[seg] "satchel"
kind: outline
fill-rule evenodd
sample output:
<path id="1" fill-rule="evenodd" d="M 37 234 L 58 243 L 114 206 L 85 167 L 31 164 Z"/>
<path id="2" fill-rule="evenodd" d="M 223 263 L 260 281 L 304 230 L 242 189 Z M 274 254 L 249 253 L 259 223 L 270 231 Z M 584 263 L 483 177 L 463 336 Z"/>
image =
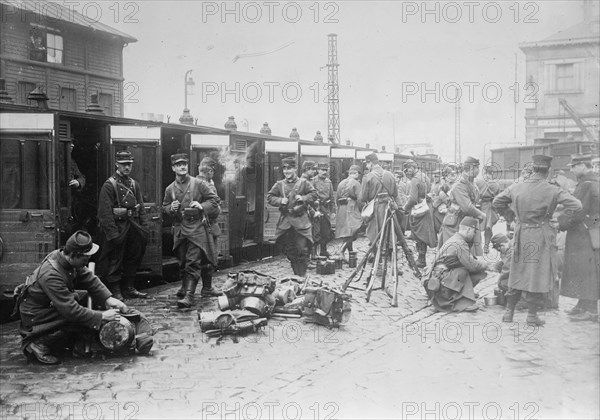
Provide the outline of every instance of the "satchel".
<path id="1" fill-rule="evenodd" d="M 423 200 L 412 208 L 411 213 L 412 216 L 419 216 L 424 214 L 429 211 L 429 205 L 428 207 L 425 197 Z"/>
<path id="2" fill-rule="evenodd" d="M 363 222 L 367 223 L 373 218 L 374 214 L 374 210 L 375 198 L 367 203 L 361 212 L 361 217 L 363 221 Z"/>

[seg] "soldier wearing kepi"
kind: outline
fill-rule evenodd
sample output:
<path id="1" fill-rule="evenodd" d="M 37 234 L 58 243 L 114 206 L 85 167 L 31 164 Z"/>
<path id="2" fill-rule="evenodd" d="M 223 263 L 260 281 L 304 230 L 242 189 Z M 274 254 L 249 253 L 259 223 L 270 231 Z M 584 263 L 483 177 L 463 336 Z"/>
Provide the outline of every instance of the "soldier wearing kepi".
<path id="1" fill-rule="evenodd" d="M 296 173 L 296 158 L 283 158 L 282 163 L 284 179 L 276 182 L 267 194 L 267 201 L 272 206 L 279 207 L 281 213 L 276 228 L 276 240 L 283 248 L 291 264 L 294 274 L 305 277 L 309 259 L 310 249 L 312 242 L 312 225 L 307 212 L 307 207 L 316 200 L 318 196 L 316 190 L 306 178 L 298 177 Z"/>
<path id="2" fill-rule="evenodd" d="M 176 176 L 175 181 L 166 188 L 163 203 L 163 212 L 169 214 L 173 217 L 173 228 L 174 242 L 173 249 L 179 261 L 179 274 L 182 281 L 182 288 L 178 293 L 178 297 L 183 297 L 177 301 L 178 308 L 190 308 L 194 303 L 194 296 L 199 279 L 202 278 L 203 288 L 201 295 L 207 297 L 220 295 L 212 286 L 212 273 L 217 264 L 217 248 L 207 220 L 218 215 L 219 199 L 216 193 L 210 188 L 208 184 L 190 176 L 188 172 L 188 166 L 189 160 L 186 154 L 178 153 L 171 156 L 172 169 Z"/>
<path id="3" fill-rule="evenodd" d="M 101 241 L 101 252 L 97 264 L 97 273 L 117 299 L 128 298 L 146 298 L 148 294 L 139 292 L 134 286 L 134 282 L 137 270 L 141 264 L 149 237 L 149 231 L 146 225 L 144 204 L 140 184 L 130 177 L 134 160 L 132 154 L 128 151 L 120 151 L 116 153 L 116 172 L 105 181 L 100 190 L 99 199 L 98 215 Z"/>
<path id="4" fill-rule="evenodd" d="M 558 273 L 557 264 L 556 230 L 550 222 L 557 205 L 561 204 L 566 211 L 579 212 L 582 207 L 580 201 L 557 186 L 550 184 L 547 179 L 553 157 L 541 155 L 533 155 L 533 171 L 526 182 L 518 182 L 511 185 L 493 199 L 493 207 L 502 211 L 510 205 L 516 216 L 514 239 L 513 257 L 511 262 L 508 286 L 506 312 L 501 320 L 512 323 L 516 304 L 523 293 L 528 306 L 527 324 L 542 325 L 546 323 L 538 317 L 537 313 L 544 303 L 544 294 L 550 292 Z"/>
<path id="5" fill-rule="evenodd" d="M 332 183 L 328 176 L 329 164 L 321 162 L 317 166 L 318 175 L 313 181 L 313 185 L 317 191 L 318 195 L 318 200 L 315 204 L 315 214 L 313 215 L 315 222 L 313 225 L 313 235 L 315 243 L 319 242 L 320 248 L 320 255 L 326 257 L 330 256 L 327 250 L 327 243 L 332 239 L 331 219 L 331 212 L 335 210 L 334 197 L 334 192 Z"/>
<path id="6" fill-rule="evenodd" d="M 468 216 L 473 217 L 481 221 L 485 220 L 485 213 L 478 209 L 475 204 L 479 201 L 479 191 L 473 181 L 479 173 L 479 160 L 475 158 L 468 156 L 462 166 L 462 174 L 453 185 L 449 193 L 450 201 L 446 214 L 442 223 L 438 244 L 438 249 L 451 237 L 458 231 L 458 227 L 462 218 Z M 474 240 L 475 241 L 471 251 L 474 255 L 479 256 L 483 255 L 483 248 L 481 242 L 481 236 L 478 232 Z"/>
<path id="7" fill-rule="evenodd" d="M 426 259 L 427 247 L 435 247 L 437 242 L 433 217 L 431 212 L 427 205 L 426 198 L 430 188 L 430 183 L 429 179 L 424 173 L 420 171 L 417 164 L 413 160 L 409 160 L 404 164 L 407 177 L 409 178 L 409 186 L 408 199 L 402 211 L 409 216 L 409 226 L 412 236 L 415 240 L 418 253 L 418 258 L 416 265 L 422 268 L 426 266 Z M 411 214 L 411 210 L 418 204 L 425 206 L 424 211 Z"/>
<path id="8" fill-rule="evenodd" d="M 572 321 L 598 320 L 598 301 L 600 297 L 600 211 L 599 180 L 598 175 L 591 170 L 591 155 L 573 155 L 569 165 L 578 182 L 573 196 L 581 201 L 583 208 L 571 216 L 563 215 L 558 218 L 561 230 L 566 230 L 565 257 L 561 285 L 561 295 L 578 299 L 577 305 L 568 312 Z"/>

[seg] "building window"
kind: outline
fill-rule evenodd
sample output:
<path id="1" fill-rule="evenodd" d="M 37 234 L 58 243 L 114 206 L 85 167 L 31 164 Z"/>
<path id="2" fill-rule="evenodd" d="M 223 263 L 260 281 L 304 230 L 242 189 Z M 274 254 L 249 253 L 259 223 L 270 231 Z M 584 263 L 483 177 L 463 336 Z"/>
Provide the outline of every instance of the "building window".
<path id="1" fill-rule="evenodd" d="M 63 37 L 57 33 L 49 31 L 46 29 L 38 27 L 33 27 L 30 29 L 29 44 L 29 59 L 36 61 L 63 64 Z"/>
<path id="2" fill-rule="evenodd" d="M 73 111 L 77 111 L 77 101 L 76 90 L 71 88 L 66 88 L 62 87 L 60 93 L 59 108 L 64 110 Z"/>
<path id="3" fill-rule="evenodd" d="M 17 104 L 22 105 L 32 105 L 31 101 L 27 99 L 30 92 L 36 88 L 36 84 L 29 82 L 18 82 L 17 89 Z"/>
<path id="4" fill-rule="evenodd" d="M 98 97 L 98 101 L 100 106 L 104 111 L 105 115 L 112 116 L 113 114 L 113 100 L 112 95 L 103 93 L 100 93 Z"/>
<path id="5" fill-rule="evenodd" d="M 47 33 L 47 62 L 53 63 L 57 63 L 62 64 L 63 60 L 63 40 L 62 36 L 52 33 Z"/>
<path id="6" fill-rule="evenodd" d="M 567 91 L 576 89 L 575 82 L 575 67 L 573 63 L 567 64 L 560 64 L 556 65 L 555 76 L 555 90 L 560 91 Z"/>

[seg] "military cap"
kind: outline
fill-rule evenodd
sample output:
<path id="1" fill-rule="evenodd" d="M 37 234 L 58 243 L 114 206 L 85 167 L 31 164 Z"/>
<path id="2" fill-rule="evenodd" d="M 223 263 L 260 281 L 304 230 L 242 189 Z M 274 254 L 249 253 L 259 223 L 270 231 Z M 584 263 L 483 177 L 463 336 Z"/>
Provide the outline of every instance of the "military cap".
<path id="1" fill-rule="evenodd" d="M 217 162 L 213 159 L 209 157 L 204 157 L 199 164 L 199 167 L 201 171 L 206 171 L 210 169 L 215 169 Z"/>
<path id="2" fill-rule="evenodd" d="M 411 166 L 417 167 L 418 166 L 416 162 L 414 160 L 410 159 L 403 163 L 404 168 Z"/>
<path id="3" fill-rule="evenodd" d="M 125 163 L 133 163 L 134 161 L 133 157 L 131 153 L 131 152 L 124 150 L 126 151 L 120 151 L 116 152 L 116 156 L 115 157 L 116 163 L 124 164 Z"/>
<path id="4" fill-rule="evenodd" d="M 533 165 L 536 166 L 546 167 L 550 167 L 553 158 L 549 156 L 541 155 L 533 155 L 532 157 Z"/>
<path id="5" fill-rule="evenodd" d="M 573 154 L 575 155 L 571 155 L 571 162 L 566 165 L 569 166 L 573 166 L 584 163 L 583 164 L 587 163 L 587 164 L 591 165 L 592 161 L 592 156 L 589 154 Z"/>
<path id="6" fill-rule="evenodd" d="M 492 236 L 491 240 L 490 240 L 493 245 L 494 248 L 500 247 L 498 246 L 503 243 L 508 243 L 509 241 L 508 237 L 504 234 L 502 233 L 496 233 L 496 234 Z"/>
<path id="7" fill-rule="evenodd" d="M 316 166 L 316 162 L 309 160 L 307 160 L 302 163 L 302 170 L 305 171 L 311 169 L 315 169 L 317 165 Z"/>
<path id="8" fill-rule="evenodd" d="M 182 162 L 189 162 L 188 156 L 186 154 L 182 153 L 179 153 L 171 155 L 171 164 L 174 165 L 177 163 Z"/>
<path id="9" fill-rule="evenodd" d="M 320 162 L 317 164 L 317 168 L 323 170 L 328 170 L 329 168 L 329 164 L 325 162 Z"/>
<path id="10" fill-rule="evenodd" d="M 477 229 L 479 229 L 479 221 L 476 219 L 470 216 L 465 216 L 460 223 L 460 225 L 469 227 Z"/>
<path id="11" fill-rule="evenodd" d="M 287 157 L 282 159 L 282 166 L 285 167 L 296 167 L 297 165 L 296 159 L 293 157 Z"/>
<path id="12" fill-rule="evenodd" d="M 78 230 L 72 235 L 68 239 L 65 246 L 64 251 L 69 254 L 74 252 L 83 255 L 91 256 L 97 252 L 100 246 L 94 243 L 90 234 L 82 230 Z"/>
<path id="13" fill-rule="evenodd" d="M 470 166 L 475 166 L 480 165 L 480 160 L 470 156 L 467 156 L 462 164 Z"/>
<path id="14" fill-rule="evenodd" d="M 374 153 L 371 153 L 365 157 L 365 162 L 368 162 L 376 164 L 380 162 L 379 161 L 377 154 L 373 152 Z"/>
<path id="15" fill-rule="evenodd" d="M 360 166 L 356 165 L 352 165 L 348 170 L 349 173 L 352 172 L 360 173 L 362 169 L 361 168 Z"/>

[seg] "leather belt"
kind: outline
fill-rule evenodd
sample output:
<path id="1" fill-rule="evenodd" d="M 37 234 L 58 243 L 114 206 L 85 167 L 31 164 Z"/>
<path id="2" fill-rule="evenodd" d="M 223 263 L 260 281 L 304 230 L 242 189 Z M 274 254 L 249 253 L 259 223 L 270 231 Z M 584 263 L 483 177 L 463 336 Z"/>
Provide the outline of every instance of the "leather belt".
<path id="1" fill-rule="evenodd" d="M 539 228 L 543 226 L 548 224 L 547 222 L 535 223 L 524 223 L 518 222 L 519 226 L 522 228 Z"/>

